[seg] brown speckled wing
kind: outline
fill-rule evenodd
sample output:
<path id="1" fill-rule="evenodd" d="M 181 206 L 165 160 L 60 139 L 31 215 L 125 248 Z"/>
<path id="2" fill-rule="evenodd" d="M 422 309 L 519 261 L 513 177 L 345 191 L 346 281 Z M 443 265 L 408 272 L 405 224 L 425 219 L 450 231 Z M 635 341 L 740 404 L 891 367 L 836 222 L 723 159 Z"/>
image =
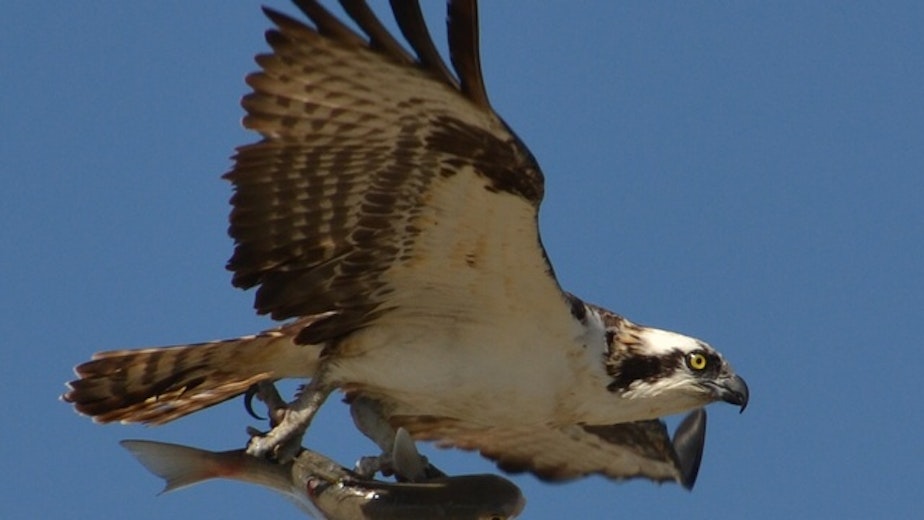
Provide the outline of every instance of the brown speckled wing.
<path id="1" fill-rule="evenodd" d="M 440 446 L 474 450 L 495 461 L 501 469 L 512 473 L 529 472 L 544 480 L 559 481 L 595 474 L 615 479 L 645 478 L 659 482 L 676 482 L 687 488 L 692 488 L 697 475 L 704 445 L 706 418 L 705 411 L 701 409 L 690 413 L 681 423 L 672 440 L 663 421 L 653 420 L 607 425 L 589 426 L 573 425 L 557 428 L 514 429 L 476 426 L 445 418 L 427 417 L 393 416 L 390 420 L 394 426 L 403 426 L 415 439 L 436 441 Z"/>
<path id="2" fill-rule="evenodd" d="M 224 176 L 234 184 L 229 232 L 237 244 L 229 263 L 234 285 L 244 288 L 259 286 L 254 307 L 276 319 L 332 312 L 332 316 L 306 330 L 299 341 L 318 344 L 362 327 L 394 305 L 390 297 L 397 290 L 413 295 L 415 282 L 404 276 L 398 288 L 388 273 L 398 264 L 409 264 L 424 255 L 436 254 L 424 244 L 455 239 L 436 227 L 466 217 L 465 208 L 437 207 L 448 200 L 471 201 L 471 208 L 502 204 L 520 205 L 532 228 L 518 229 L 533 246 L 521 253 L 536 256 L 546 272 L 523 275 L 552 275 L 538 238 L 535 217 L 543 192 L 543 177 L 531 154 L 488 105 L 478 64 L 477 17 L 473 2 L 449 2 L 450 53 L 457 79 L 427 44 L 433 46 L 415 2 L 397 2 L 396 17 L 416 56 L 405 51 L 382 27 L 363 2 L 347 2 L 347 11 L 366 34 L 355 34 L 314 1 L 296 2 L 314 23 L 314 28 L 268 9 L 266 13 L 279 28 L 266 32 L 272 52 L 256 57 L 261 70 L 246 79 L 254 91 L 243 99 L 245 126 L 261 133 L 262 141 L 238 148 L 233 169 Z M 505 259 L 489 258 L 480 265 L 504 266 Z M 491 222 L 500 228 L 517 223 Z"/>

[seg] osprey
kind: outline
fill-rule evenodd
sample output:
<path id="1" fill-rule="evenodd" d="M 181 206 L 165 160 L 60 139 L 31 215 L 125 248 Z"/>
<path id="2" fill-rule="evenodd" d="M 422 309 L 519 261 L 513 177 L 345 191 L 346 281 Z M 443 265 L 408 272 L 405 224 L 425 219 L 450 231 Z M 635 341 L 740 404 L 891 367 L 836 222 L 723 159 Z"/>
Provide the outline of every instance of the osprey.
<path id="1" fill-rule="evenodd" d="M 638 476 L 692 486 L 702 451 L 706 404 L 719 400 L 746 407 L 748 387 L 719 353 L 703 341 L 665 330 L 642 326 L 561 289 L 540 240 L 537 217 L 544 190 L 542 173 L 532 154 L 489 104 L 480 66 L 475 0 L 449 0 L 447 17 L 450 66 L 444 62 L 431 39 L 416 1 L 391 1 L 395 17 L 411 53 L 390 34 L 362 0 L 341 1 L 359 31 L 352 30 L 313 0 L 295 0 L 313 27 L 270 9 L 263 10 L 277 27 L 265 34 L 272 51 L 255 58 L 261 70 L 246 77 L 253 91 L 243 98 L 244 126 L 263 135 L 259 142 L 238 148 L 228 179 L 234 186 L 229 232 L 237 244 L 228 265 L 237 288 L 257 287 L 255 309 L 287 324 L 253 336 L 203 344 L 102 352 L 78 367 L 64 399 L 99 422 L 164 423 L 286 377 L 311 379 L 295 399 L 281 410 L 273 430 L 253 437 L 247 450 L 254 455 L 289 459 L 319 407 L 333 390 L 343 391 L 359 428 L 387 451 L 400 427 L 417 439 L 479 452 L 509 471 L 528 471 L 548 480 L 599 474 L 618 479 Z M 660 417 L 695 409 L 671 441 Z"/>

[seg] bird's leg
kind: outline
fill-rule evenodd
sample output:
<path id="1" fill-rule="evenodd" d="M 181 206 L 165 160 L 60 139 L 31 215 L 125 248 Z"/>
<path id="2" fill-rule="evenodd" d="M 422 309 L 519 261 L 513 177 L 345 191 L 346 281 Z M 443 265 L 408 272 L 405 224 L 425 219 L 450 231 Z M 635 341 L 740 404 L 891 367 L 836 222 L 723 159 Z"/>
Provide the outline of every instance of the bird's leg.
<path id="1" fill-rule="evenodd" d="M 376 443 L 383 452 L 379 456 L 363 457 L 357 462 L 355 471 L 366 478 L 372 478 L 377 471 L 385 475 L 394 474 L 399 481 L 417 482 L 445 476 L 443 472 L 428 462 L 427 458 L 419 454 L 409 433 L 403 429 L 395 430 L 385 419 L 380 403 L 369 398 L 357 397 L 350 402 L 351 412 L 354 423 L 361 432 Z"/>
<path id="2" fill-rule="evenodd" d="M 322 378 L 316 377 L 304 387 L 295 400 L 285 406 L 271 382 L 258 387 L 258 394 L 268 404 L 272 427 L 270 431 L 264 434 L 250 430 L 251 438 L 247 447 L 247 454 L 263 458 L 271 458 L 281 462 L 291 461 L 301 448 L 302 438 L 312 419 L 333 389 L 334 388 L 322 382 Z"/>
<path id="3" fill-rule="evenodd" d="M 420 482 L 435 478 L 445 477 L 446 475 L 428 461 L 427 457 L 420 454 L 416 448 L 415 442 L 407 430 L 399 427 L 396 433 L 392 453 L 392 465 L 397 479 L 412 482 Z"/>

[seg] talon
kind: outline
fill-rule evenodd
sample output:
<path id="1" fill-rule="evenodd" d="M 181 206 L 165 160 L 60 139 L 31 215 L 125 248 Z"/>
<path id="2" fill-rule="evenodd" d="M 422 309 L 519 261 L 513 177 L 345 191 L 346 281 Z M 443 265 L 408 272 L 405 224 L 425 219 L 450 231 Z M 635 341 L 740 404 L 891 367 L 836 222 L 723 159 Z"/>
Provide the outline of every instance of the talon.
<path id="1" fill-rule="evenodd" d="M 304 432 L 299 430 L 289 431 L 274 428 L 267 432 L 261 431 L 253 427 L 247 427 L 247 433 L 251 436 L 246 448 L 246 454 L 260 458 L 270 459 L 280 463 L 286 463 L 294 459 L 302 451 L 301 440 Z"/>
<path id="2" fill-rule="evenodd" d="M 318 379 L 314 379 L 291 403 L 287 404 L 281 399 L 272 382 L 268 381 L 257 383 L 256 395 L 267 404 L 272 428 L 268 433 L 252 435 L 246 451 L 250 455 L 263 458 L 271 458 L 281 463 L 290 462 L 301 450 L 301 440 L 313 417 L 333 389 L 321 383 Z"/>
<path id="3" fill-rule="evenodd" d="M 272 458 L 273 453 L 274 443 L 268 442 L 269 434 L 248 426 L 247 431 L 251 436 L 246 448 L 246 454 L 259 458 Z"/>
<path id="4" fill-rule="evenodd" d="M 258 398 L 266 404 L 271 425 L 275 427 L 283 420 L 288 406 L 286 402 L 282 399 L 276 388 L 274 383 L 269 381 L 262 381 L 255 385 Z"/>
<path id="5" fill-rule="evenodd" d="M 385 455 L 377 456 L 365 456 L 360 458 L 354 465 L 354 472 L 364 479 L 373 480 L 377 472 L 381 472 L 383 476 L 390 476 L 394 473 L 390 463 L 390 458 Z"/>
<path id="6" fill-rule="evenodd" d="M 245 409 L 249 415 L 255 419 L 262 421 L 267 419 L 266 417 L 262 417 L 257 414 L 254 410 L 252 405 L 253 403 L 253 399 L 260 391 L 257 385 L 253 385 L 245 392 L 244 399 Z"/>
<path id="7" fill-rule="evenodd" d="M 442 472 L 430 463 L 427 458 L 419 453 L 413 440 L 408 432 L 403 428 L 399 428 L 396 433 L 392 449 L 377 456 L 371 456 L 361 457 L 354 466 L 354 472 L 366 479 L 374 479 L 375 475 L 380 472 L 383 477 L 393 476 L 397 482 L 424 482 L 431 479 L 445 476 Z"/>
<path id="8" fill-rule="evenodd" d="M 247 454 L 255 457 L 268 459 L 272 458 L 273 443 L 267 442 L 267 438 L 270 432 L 260 430 L 251 426 L 247 426 L 246 431 L 250 438 L 245 449 Z"/>

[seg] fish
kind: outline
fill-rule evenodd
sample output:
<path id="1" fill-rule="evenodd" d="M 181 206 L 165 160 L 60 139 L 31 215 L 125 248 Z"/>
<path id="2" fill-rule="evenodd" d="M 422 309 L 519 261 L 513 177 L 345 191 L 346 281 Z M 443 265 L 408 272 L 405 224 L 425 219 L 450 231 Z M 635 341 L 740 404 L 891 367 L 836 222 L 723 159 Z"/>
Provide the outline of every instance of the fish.
<path id="1" fill-rule="evenodd" d="M 144 440 L 124 440 L 120 442 L 147 470 L 166 481 L 162 494 L 212 479 L 219 478 L 241 481 L 262 486 L 282 494 L 311 516 L 331 520 L 451 519 L 456 520 L 498 520 L 515 518 L 525 506 L 525 500 L 519 488 L 508 480 L 494 474 L 477 474 L 435 478 L 421 482 L 388 482 L 365 477 L 340 465 L 319 453 L 303 448 L 293 460 L 284 464 L 248 455 L 244 449 L 218 452 L 183 445 Z"/>

